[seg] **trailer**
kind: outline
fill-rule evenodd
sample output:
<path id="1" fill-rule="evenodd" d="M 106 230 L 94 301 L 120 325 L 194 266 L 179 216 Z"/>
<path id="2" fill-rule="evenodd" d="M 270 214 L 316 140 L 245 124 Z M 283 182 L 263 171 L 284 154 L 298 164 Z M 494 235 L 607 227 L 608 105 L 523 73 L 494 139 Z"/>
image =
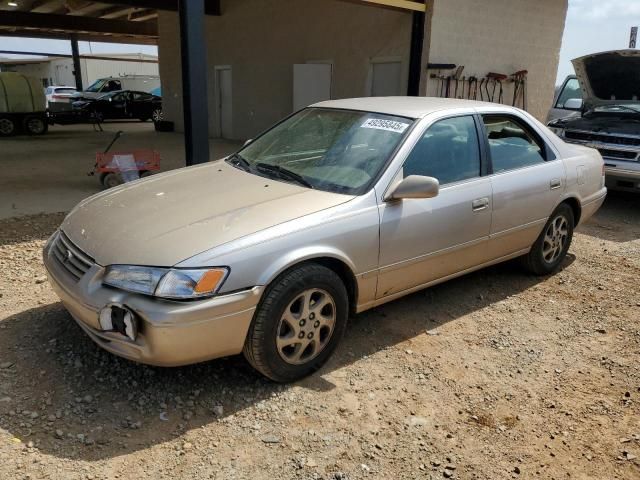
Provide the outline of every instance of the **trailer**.
<path id="1" fill-rule="evenodd" d="M 48 129 L 48 124 L 46 112 L 46 100 L 43 87 L 37 79 L 21 74 L 13 72 L 0 72 L 0 136 L 10 136 L 22 132 L 32 135 L 44 135 Z"/>

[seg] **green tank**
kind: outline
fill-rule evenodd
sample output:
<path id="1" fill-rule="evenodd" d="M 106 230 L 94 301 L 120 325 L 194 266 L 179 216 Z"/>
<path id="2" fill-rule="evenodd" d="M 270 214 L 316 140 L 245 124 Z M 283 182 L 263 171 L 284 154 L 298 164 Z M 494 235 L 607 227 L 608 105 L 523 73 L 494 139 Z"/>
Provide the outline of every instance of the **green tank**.
<path id="1" fill-rule="evenodd" d="M 37 79 L 15 72 L 0 72 L 0 136 L 10 136 L 22 132 L 32 135 L 40 135 L 46 133 L 48 129 L 48 123 L 46 113 L 46 102 L 44 90 L 41 84 Z"/>

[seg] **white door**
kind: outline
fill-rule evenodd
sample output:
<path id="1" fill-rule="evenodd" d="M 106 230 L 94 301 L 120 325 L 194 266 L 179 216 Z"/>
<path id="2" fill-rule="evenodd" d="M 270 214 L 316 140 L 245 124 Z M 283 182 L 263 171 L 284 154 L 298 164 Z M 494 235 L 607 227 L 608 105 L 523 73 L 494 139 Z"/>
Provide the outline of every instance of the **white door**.
<path id="1" fill-rule="evenodd" d="M 401 62 L 391 62 L 377 63 L 372 63 L 372 75 L 371 96 L 395 96 L 403 94 L 401 86 L 402 76 Z"/>
<path id="2" fill-rule="evenodd" d="M 216 84 L 217 130 L 217 136 L 224 138 L 232 138 L 232 71 L 230 67 L 216 67 Z"/>
<path id="3" fill-rule="evenodd" d="M 293 110 L 297 111 L 307 106 L 322 101 L 331 99 L 332 64 L 294 64 L 293 73 Z"/>

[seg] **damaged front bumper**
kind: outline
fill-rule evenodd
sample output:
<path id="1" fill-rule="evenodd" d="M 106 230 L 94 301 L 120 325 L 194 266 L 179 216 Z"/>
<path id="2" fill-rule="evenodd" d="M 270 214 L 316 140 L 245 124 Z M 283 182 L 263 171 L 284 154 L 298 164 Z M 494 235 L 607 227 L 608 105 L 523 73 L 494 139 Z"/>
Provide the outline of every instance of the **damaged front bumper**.
<path id="1" fill-rule="evenodd" d="M 43 254 L 43 259 L 51 285 L 65 307 L 80 326 L 99 346 L 112 353 L 128 359 L 147 364 L 162 366 L 176 366 L 190 364 L 240 353 L 263 288 L 257 287 L 235 293 L 189 302 L 170 301 L 124 291 L 102 285 L 104 267 L 94 263 L 77 279 L 53 251 L 57 233 L 46 244 Z M 135 335 L 128 336 L 124 331 L 104 330 L 100 321 L 100 312 L 112 306 L 118 306 L 132 313 L 136 323 Z"/>

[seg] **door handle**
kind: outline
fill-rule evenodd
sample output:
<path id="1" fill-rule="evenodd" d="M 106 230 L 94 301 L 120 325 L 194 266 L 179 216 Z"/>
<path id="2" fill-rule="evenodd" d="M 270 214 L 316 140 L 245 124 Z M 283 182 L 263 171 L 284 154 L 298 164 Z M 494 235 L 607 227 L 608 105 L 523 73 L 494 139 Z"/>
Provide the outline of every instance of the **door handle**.
<path id="1" fill-rule="evenodd" d="M 472 210 L 475 211 L 481 211 L 487 209 L 489 205 L 489 199 L 486 197 L 478 199 L 472 201 Z"/>
<path id="2" fill-rule="evenodd" d="M 561 187 L 562 183 L 560 179 L 552 179 L 550 182 L 550 189 L 552 190 L 557 189 Z"/>

